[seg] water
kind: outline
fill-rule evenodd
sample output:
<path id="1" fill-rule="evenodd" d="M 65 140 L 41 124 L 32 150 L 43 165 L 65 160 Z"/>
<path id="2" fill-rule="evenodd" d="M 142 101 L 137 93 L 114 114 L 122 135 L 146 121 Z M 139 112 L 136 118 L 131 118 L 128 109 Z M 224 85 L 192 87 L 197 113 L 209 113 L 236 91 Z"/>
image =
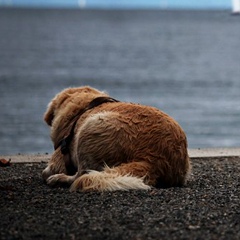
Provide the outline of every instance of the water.
<path id="1" fill-rule="evenodd" d="M 50 100 L 53 96 L 64 88 L 71 86 L 89 85 L 108 92 L 111 96 L 120 100 L 152 105 L 161 109 L 176 119 L 186 132 L 190 148 L 215 147 L 240 147 L 240 53 L 239 49 L 240 29 L 240 18 L 231 16 L 229 12 L 225 11 L 110 11 L 51 10 L 0 9 L 0 154 L 31 153 L 43 153 L 52 151 L 48 127 L 43 121 L 43 115 Z"/>

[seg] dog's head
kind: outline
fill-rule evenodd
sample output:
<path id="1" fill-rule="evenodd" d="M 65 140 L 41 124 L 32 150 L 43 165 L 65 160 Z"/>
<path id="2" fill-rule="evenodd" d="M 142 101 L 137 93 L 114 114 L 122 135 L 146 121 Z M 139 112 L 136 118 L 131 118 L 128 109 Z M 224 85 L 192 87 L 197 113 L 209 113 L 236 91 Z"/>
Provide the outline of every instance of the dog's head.
<path id="1" fill-rule="evenodd" d="M 46 111 L 44 115 L 44 119 L 46 123 L 50 126 L 52 126 L 54 119 L 59 116 L 66 117 L 66 116 L 74 114 L 74 111 L 79 111 L 79 109 L 84 109 L 94 98 L 102 96 L 109 96 L 105 93 L 99 91 L 93 88 L 86 86 L 85 87 L 73 88 L 69 88 L 64 90 L 55 96 L 49 104 Z"/>

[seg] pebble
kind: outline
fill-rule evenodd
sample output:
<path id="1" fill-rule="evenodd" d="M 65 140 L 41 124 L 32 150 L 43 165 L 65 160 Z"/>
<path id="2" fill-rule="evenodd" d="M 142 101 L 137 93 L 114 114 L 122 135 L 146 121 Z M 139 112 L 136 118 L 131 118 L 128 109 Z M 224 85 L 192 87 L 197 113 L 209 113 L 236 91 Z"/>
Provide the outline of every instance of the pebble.
<path id="1" fill-rule="evenodd" d="M 41 173 L 46 164 L 44 163 L 12 164 L 8 167 L 0 168 L 0 239 L 100 239 L 233 239 L 240 239 L 240 199 L 239 184 L 240 158 L 236 157 L 197 159 L 192 159 L 193 172 L 189 181 L 185 186 L 180 188 L 154 189 L 147 191 L 130 191 L 74 193 L 70 193 L 68 188 L 51 188 L 44 184 L 41 178 Z"/>

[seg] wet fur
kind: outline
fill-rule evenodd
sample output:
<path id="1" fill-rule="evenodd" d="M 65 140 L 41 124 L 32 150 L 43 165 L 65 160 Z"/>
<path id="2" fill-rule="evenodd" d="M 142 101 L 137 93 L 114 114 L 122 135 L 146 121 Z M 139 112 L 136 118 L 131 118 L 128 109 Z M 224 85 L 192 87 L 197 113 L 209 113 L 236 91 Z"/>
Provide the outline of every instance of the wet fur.
<path id="1" fill-rule="evenodd" d="M 82 191 L 106 191 L 136 189 L 150 189 L 151 186 L 158 187 L 164 187 L 181 186 L 185 183 L 190 171 L 190 162 L 187 150 L 187 140 L 184 132 L 177 122 L 172 118 L 163 112 L 155 108 L 132 103 L 120 102 L 113 103 L 105 103 L 85 112 L 79 119 L 76 126 L 73 139 L 70 145 L 70 155 L 62 155 L 60 148 L 55 150 L 47 166 L 42 175 L 44 180 L 51 186 L 59 184 L 66 184 L 70 186 L 71 191 L 81 190 Z M 91 101 L 97 97 L 102 96 L 109 96 L 105 93 L 89 87 L 81 87 L 79 88 L 69 88 L 56 95 L 49 105 L 45 114 L 44 119 L 51 128 L 51 138 L 54 144 L 62 139 L 70 120 L 79 110 L 86 108 Z M 72 169 L 76 170 L 72 173 L 68 172 L 65 163 L 68 163 Z"/>

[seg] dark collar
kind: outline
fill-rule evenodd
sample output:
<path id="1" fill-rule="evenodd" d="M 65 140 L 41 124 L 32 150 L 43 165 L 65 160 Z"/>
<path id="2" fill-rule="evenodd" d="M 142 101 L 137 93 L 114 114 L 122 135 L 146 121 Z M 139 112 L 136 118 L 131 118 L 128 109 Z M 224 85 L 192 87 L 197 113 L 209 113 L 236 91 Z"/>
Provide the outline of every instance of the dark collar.
<path id="1" fill-rule="evenodd" d="M 69 154 L 69 146 L 73 138 L 74 134 L 74 130 L 77 122 L 80 117 L 87 111 L 100 105 L 104 103 L 115 102 L 119 102 L 119 101 L 113 98 L 109 97 L 98 97 L 94 99 L 93 99 L 86 108 L 80 110 L 74 117 L 70 124 L 67 132 L 64 138 L 54 145 L 54 147 L 55 151 L 58 147 L 61 147 L 61 151 L 63 155 L 66 155 L 68 152 Z"/>

